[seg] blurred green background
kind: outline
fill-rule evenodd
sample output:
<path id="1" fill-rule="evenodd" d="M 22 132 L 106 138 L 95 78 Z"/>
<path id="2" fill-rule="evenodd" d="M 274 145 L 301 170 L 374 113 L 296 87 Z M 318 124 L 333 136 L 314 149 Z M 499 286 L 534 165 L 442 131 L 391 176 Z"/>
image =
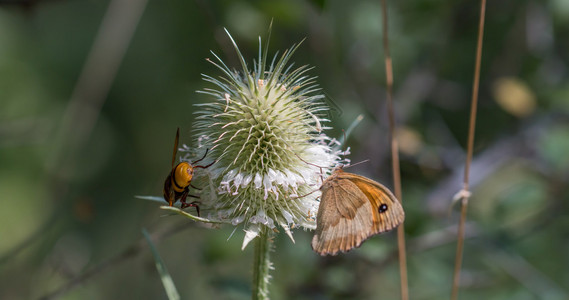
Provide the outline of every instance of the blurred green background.
<path id="1" fill-rule="evenodd" d="M 208 87 L 199 74 L 220 75 L 206 60 L 211 49 L 232 66 L 238 66 L 223 27 L 231 32 L 249 63 L 256 57 L 259 35 L 264 37 L 273 19 L 270 52 L 281 51 L 306 38 L 292 60 L 298 65 L 310 64 L 333 109 L 330 135 L 338 138 L 359 114 L 366 116 L 348 140 L 352 161 L 371 160 L 351 170 L 392 186 L 385 100 L 380 1 L 342 1 L 125 1 L 14 0 L 0 2 L 0 299 L 36 299 L 50 294 L 85 272 L 102 267 L 93 276 L 58 295 L 57 299 L 167 299 L 141 231 L 145 227 L 157 238 L 156 245 L 183 299 L 250 299 L 252 246 L 240 251 L 243 233 L 240 227 L 228 241 L 233 228 L 210 229 L 177 216 L 170 217 L 153 202 L 133 198 L 137 195 L 161 195 L 163 180 L 169 171 L 175 127 L 181 127 L 181 143 L 191 143 L 194 104 L 208 100 L 194 91 Z M 469 208 L 460 299 L 569 299 L 569 189 L 569 2 L 565 0 L 539 1 L 488 1 L 474 157 L 471 173 L 472 200 Z M 456 240 L 457 208 L 449 214 L 452 196 L 461 188 L 479 12 L 478 1 L 421 0 L 417 1 L 389 1 L 390 37 L 395 77 L 394 96 L 401 156 L 410 295 L 412 299 L 446 299 L 450 294 Z M 282 233 L 276 237 L 271 292 L 272 299 L 399 299 L 399 283 L 395 233 L 370 238 L 361 248 L 339 257 L 320 258 L 310 250 L 311 232 L 295 230 L 295 245 Z M 93 49 L 102 23 L 107 24 L 98 39 L 102 48 Z M 84 67 L 91 52 L 91 63 Z"/>

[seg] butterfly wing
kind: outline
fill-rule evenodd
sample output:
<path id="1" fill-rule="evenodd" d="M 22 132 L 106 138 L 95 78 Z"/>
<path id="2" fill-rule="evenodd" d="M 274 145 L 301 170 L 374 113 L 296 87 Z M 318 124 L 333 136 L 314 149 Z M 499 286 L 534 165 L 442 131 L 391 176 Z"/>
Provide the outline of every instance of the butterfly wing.
<path id="1" fill-rule="evenodd" d="M 321 255 L 334 255 L 340 252 L 345 252 L 360 246 L 363 241 L 375 234 L 391 230 L 403 222 L 404 216 L 402 207 L 390 191 L 382 185 L 374 181 L 358 175 L 343 172 L 340 170 L 325 181 L 321 188 L 322 192 L 321 201 L 317 217 L 317 228 L 312 241 L 312 249 Z"/>
<path id="2" fill-rule="evenodd" d="M 323 183 L 321 201 L 317 217 L 317 228 L 312 241 L 312 246 L 313 250 L 321 255 L 334 255 L 341 251 L 345 252 L 360 245 L 363 240 L 367 237 L 366 231 L 373 226 L 373 218 L 371 212 L 371 204 L 365 200 L 365 196 L 354 183 L 335 180 Z"/>
<path id="3" fill-rule="evenodd" d="M 358 175 L 344 172 L 343 175 L 358 187 L 366 196 L 372 206 L 373 218 L 373 230 L 370 235 L 389 231 L 397 227 L 403 222 L 405 217 L 403 209 L 400 203 L 392 193 L 384 186 L 368 178 Z"/>

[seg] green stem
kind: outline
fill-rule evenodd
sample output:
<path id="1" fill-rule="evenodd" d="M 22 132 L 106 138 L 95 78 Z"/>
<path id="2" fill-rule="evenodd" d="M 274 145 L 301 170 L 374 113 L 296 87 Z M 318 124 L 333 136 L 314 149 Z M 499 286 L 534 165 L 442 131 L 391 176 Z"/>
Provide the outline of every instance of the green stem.
<path id="1" fill-rule="evenodd" d="M 271 268 L 270 255 L 269 256 L 270 248 L 270 233 L 264 225 L 258 237 L 255 240 L 255 246 L 253 272 L 253 287 L 252 300 L 260 300 L 269 299 L 269 294 L 268 289 L 270 276 L 269 272 Z"/>

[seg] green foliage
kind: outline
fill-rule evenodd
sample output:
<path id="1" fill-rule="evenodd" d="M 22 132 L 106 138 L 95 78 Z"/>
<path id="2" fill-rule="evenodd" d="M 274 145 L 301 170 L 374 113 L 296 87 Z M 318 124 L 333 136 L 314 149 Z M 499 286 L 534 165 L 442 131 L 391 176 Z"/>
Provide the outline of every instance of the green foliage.
<path id="1" fill-rule="evenodd" d="M 144 236 L 147 241 L 155 261 L 156 268 L 159 274 L 163 284 L 165 290 L 169 300 L 179 300 L 180 296 L 172 279 L 165 265 L 158 252 L 158 251 L 154 245 L 150 236 L 146 229 L 142 230 Z"/>
<path id="2" fill-rule="evenodd" d="M 221 55 L 232 69 L 241 66 L 221 28 L 229 28 L 248 63 L 258 54 L 258 35 L 264 36 L 273 20 L 270 54 L 306 39 L 294 55 L 295 66 L 312 65 L 320 87 L 337 109 L 327 116 L 335 130 L 328 135 L 340 138 L 360 113 L 366 117 L 348 136 L 352 162 L 371 160 L 350 170 L 392 186 L 384 86 L 385 82 L 379 1 L 150 1 L 101 106 L 85 105 L 85 114 L 73 115 L 80 126 L 97 113 L 91 132 L 72 130 L 61 139 L 57 138 L 80 74 L 109 3 L 97 1 L 31 1 L 28 7 L 3 4 L 0 16 L 0 299 L 33 299 L 42 297 L 121 253 L 140 240 L 141 227 L 157 233 L 173 226 L 180 231 L 154 241 L 182 299 L 250 299 L 253 249 L 240 250 L 245 232 L 227 227 L 213 229 L 159 209 L 157 203 L 135 199 L 133 195 L 161 195 L 164 179 L 170 170 L 173 132 L 181 126 L 181 143 L 193 144 L 194 104 L 206 102 L 206 96 L 194 92 L 205 87 L 200 74 L 216 74 L 216 69 L 204 59 L 211 58 L 210 49 Z M 569 7 L 566 0 L 531 1 L 489 1 L 482 64 L 480 99 L 472 174 L 472 196 L 468 218 L 460 299 L 569 299 L 568 243 L 569 119 L 568 37 Z M 461 187 L 474 59 L 478 12 L 476 2 L 428 1 L 389 1 L 391 48 L 394 70 L 394 97 L 397 123 L 406 129 L 398 133 L 401 150 L 403 192 L 407 234 L 410 293 L 412 299 L 446 299 L 450 292 L 455 244 L 456 209 L 448 211 L 452 197 Z M 310 251 L 310 232 L 295 230 L 295 245 L 282 233 L 276 234 L 270 295 L 274 299 L 398 299 L 399 287 L 395 234 L 390 233 L 368 240 L 361 248 L 337 257 L 321 258 Z M 145 245 L 65 293 L 60 299 L 164 299 L 164 288 L 157 275 L 151 253 Z M 500 100 L 496 91 L 502 78 L 516 78 L 533 97 L 536 106 L 526 115 L 516 114 L 516 103 Z"/>

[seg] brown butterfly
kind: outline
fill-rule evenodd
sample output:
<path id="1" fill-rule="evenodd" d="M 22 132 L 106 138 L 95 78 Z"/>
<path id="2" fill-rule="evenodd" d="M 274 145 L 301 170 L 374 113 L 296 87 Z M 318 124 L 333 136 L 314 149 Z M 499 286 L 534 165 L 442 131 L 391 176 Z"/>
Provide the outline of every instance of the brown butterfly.
<path id="1" fill-rule="evenodd" d="M 322 195 L 317 217 L 317 228 L 311 244 L 314 251 L 321 255 L 335 255 L 339 252 L 346 252 L 360 246 L 362 242 L 373 235 L 392 230 L 404 221 L 404 212 L 400 203 L 392 193 L 384 186 L 368 178 L 358 175 L 345 172 L 339 167 L 325 180 L 320 188 Z"/>

